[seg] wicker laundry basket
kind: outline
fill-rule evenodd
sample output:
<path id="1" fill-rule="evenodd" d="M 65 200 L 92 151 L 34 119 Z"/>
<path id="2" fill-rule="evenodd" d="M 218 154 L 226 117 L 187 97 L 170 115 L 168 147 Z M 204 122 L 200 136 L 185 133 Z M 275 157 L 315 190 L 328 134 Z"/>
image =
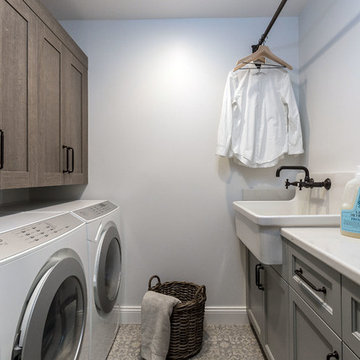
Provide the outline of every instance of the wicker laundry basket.
<path id="1" fill-rule="evenodd" d="M 148 291 L 149 290 L 178 298 L 181 302 L 174 307 L 171 319 L 171 330 L 169 350 L 167 355 L 167 359 L 186 359 L 195 355 L 201 350 L 203 335 L 203 325 L 206 296 L 206 287 L 187 282 L 169 282 L 161 283 L 160 279 L 156 274 L 149 279 Z M 152 287 L 152 279 L 157 279 L 158 283 Z"/>

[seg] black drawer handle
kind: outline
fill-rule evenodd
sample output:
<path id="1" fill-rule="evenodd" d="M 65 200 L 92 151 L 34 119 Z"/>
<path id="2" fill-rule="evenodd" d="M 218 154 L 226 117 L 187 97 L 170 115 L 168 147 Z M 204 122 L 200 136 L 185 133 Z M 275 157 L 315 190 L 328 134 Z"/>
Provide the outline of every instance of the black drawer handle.
<path id="1" fill-rule="evenodd" d="M 326 360 L 331 360 L 329 359 L 334 358 L 338 360 L 339 359 L 339 355 L 337 351 L 334 351 L 334 352 L 327 355 Z"/>
<path id="2" fill-rule="evenodd" d="M 323 286 L 322 288 L 318 288 L 307 279 L 304 277 L 302 268 L 297 269 L 299 270 L 295 270 L 295 274 L 309 286 L 315 291 L 317 292 L 321 292 L 325 294 L 326 294 L 327 291 L 325 287 Z"/>
<path id="3" fill-rule="evenodd" d="M 264 291 L 264 286 L 261 284 L 260 279 L 260 270 L 264 270 L 264 268 L 262 264 L 260 263 L 255 266 L 255 282 L 258 289 Z"/>
<path id="4" fill-rule="evenodd" d="M 1 150 L 0 159 L 0 169 L 3 169 L 4 167 L 4 131 L 2 130 L 0 130 L 0 139 L 1 143 L 0 152 Z"/>
<path id="5" fill-rule="evenodd" d="M 63 144 L 63 149 L 65 149 L 66 153 L 66 167 L 64 171 L 63 169 L 63 173 L 69 173 L 69 147 L 64 145 Z"/>
<path id="6" fill-rule="evenodd" d="M 71 170 L 68 171 L 69 174 L 74 172 L 74 149 L 72 147 L 68 147 L 71 152 L 71 164 L 72 162 Z"/>

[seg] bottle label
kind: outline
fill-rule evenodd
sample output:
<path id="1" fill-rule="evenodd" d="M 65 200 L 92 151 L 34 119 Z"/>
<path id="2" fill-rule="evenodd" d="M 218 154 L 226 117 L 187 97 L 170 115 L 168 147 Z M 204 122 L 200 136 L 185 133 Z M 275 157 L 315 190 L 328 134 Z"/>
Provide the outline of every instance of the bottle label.
<path id="1" fill-rule="evenodd" d="M 352 233 L 360 234 L 360 191 L 359 189 L 358 193 L 354 207 L 352 210 L 342 210 L 341 215 L 341 229 L 344 231 Z"/>

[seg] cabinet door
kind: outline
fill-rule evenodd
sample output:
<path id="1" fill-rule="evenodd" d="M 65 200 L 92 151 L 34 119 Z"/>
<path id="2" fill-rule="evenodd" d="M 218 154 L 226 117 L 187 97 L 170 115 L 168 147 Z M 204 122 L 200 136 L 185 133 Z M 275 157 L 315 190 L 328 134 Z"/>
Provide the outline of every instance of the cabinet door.
<path id="1" fill-rule="evenodd" d="M 264 326 L 265 322 L 264 315 L 264 291 L 262 287 L 264 286 L 263 282 L 264 276 L 264 268 L 261 264 L 250 251 L 248 251 L 247 272 L 247 311 L 250 323 L 251 323 L 258 337 L 259 340 L 263 345 L 264 341 Z M 259 287 L 258 284 L 262 284 Z"/>
<path id="2" fill-rule="evenodd" d="M 359 357 L 360 353 L 360 286 L 356 284 L 352 281 L 344 276 L 343 275 L 342 282 L 342 334 L 343 340 Z"/>
<path id="3" fill-rule="evenodd" d="M 61 104 L 62 66 L 63 49 L 60 40 L 44 25 L 42 25 L 39 34 L 39 105 L 38 109 L 39 117 L 38 168 L 39 166 L 37 185 L 42 186 L 61 185 L 63 182 L 63 164 L 61 132 L 62 122 Z"/>
<path id="4" fill-rule="evenodd" d="M 359 359 L 344 343 L 343 346 L 343 358 L 341 359 L 346 360 L 359 360 Z"/>
<path id="5" fill-rule="evenodd" d="M 290 360 L 305 360 L 314 359 L 318 360 L 341 359 L 341 340 L 328 326 L 299 296 L 292 288 L 290 291 Z"/>
<path id="6" fill-rule="evenodd" d="M 289 286 L 272 267 L 266 265 L 265 272 L 265 342 L 265 351 L 269 359 L 280 360 L 289 360 L 289 312 Z"/>
<path id="7" fill-rule="evenodd" d="M 87 156 L 88 152 L 87 143 L 87 70 L 76 58 L 69 50 L 65 49 L 64 54 L 63 75 L 64 73 L 63 90 L 63 144 L 68 148 L 64 150 L 69 152 L 68 156 L 64 161 L 69 163 L 66 166 L 70 172 L 65 173 L 65 184 L 87 184 Z"/>
<path id="8" fill-rule="evenodd" d="M 36 76 L 37 66 L 37 19 L 30 9 L 21 0 L 2 0 L 0 4 L 0 98 L 0 150 L 1 166 L 0 174 L 1 188 L 17 188 L 30 186 L 35 172 L 35 164 L 36 122 L 37 118 L 36 107 L 37 80 Z"/>

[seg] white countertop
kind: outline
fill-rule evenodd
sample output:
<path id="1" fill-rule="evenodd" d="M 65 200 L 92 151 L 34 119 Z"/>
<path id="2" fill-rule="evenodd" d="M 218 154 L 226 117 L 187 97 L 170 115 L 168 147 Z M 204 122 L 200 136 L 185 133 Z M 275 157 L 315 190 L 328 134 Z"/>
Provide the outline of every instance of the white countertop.
<path id="1" fill-rule="evenodd" d="M 360 285 L 360 239 L 344 236 L 340 232 L 340 228 L 313 228 L 304 227 L 300 228 L 281 228 L 281 235 L 293 243 L 311 254 L 350 279 Z"/>

